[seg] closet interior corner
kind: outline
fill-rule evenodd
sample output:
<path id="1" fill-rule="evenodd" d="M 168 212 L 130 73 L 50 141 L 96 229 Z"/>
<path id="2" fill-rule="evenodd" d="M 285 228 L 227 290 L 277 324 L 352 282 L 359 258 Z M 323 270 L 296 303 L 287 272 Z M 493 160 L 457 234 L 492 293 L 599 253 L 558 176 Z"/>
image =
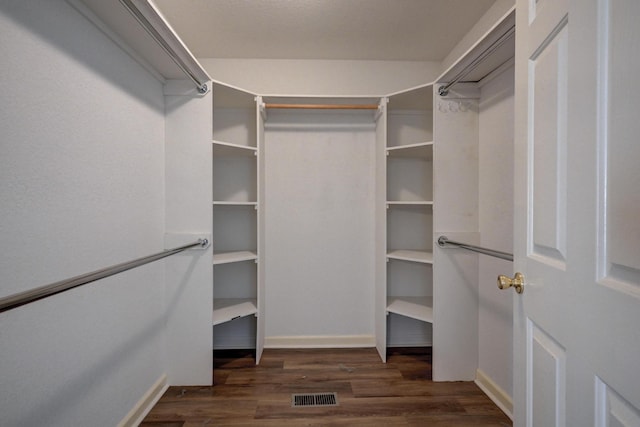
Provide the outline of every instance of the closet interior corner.
<path id="1" fill-rule="evenodd" d="M 504 207 L 511 196 L 509 186 L 494 173 L 480 173 L 508 160 L 513 138 L 506 123 L 513 117 L 508 88 L 513 86 L 513 11 L 509 12 L 437 81 L 381 97 L 258 96 L 223 84 L 213 83 L 213 189 L 214 349 L 256 348 L 256 363 L 264 347 L 375 346 L 384 362 L 389 347 L 433 347 L 433 379 L 439 381 L 473 380 L 480 360 L 479 339 L 485 333 L 482 315 L 483 274 L 495 267 L 460 249 L 445 249 L 433 247 L 440 235 L 474 244 L 510 240 L 509 220 L 491 223 L 487 218 L 505 213 L 491 210 L 492 197 Z"/>

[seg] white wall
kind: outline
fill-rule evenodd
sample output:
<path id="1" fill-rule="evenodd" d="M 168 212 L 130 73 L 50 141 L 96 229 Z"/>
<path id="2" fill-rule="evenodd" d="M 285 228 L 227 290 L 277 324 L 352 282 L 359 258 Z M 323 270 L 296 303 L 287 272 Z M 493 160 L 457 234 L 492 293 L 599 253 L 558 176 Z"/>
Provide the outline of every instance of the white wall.
<path id="1" fill-rule="evenodd" d="M 270 112 L 265 128 L 265 203 L 266 333 L 266 346 L 374 346 L 373 320 L 374 278 L 375 128 L 373 114 L 339 114 L 320 112 Z"/>
<path id="2" fill-rule="evenodd" d="M 164 104 L 161 85 L 63 0 L 1 1 L 0 5 L 0 58 L 0 130 L 0 238 L 2 250 L 0 294 L 4 296 L 162 250 L 164 225 Z M 114 426 L 164 373 L 164 267 L 162 261 L 2 314 L 0 320 L 0 423 L 9 426 Z"/>
<path id="3" fill-rule="evenodd" d="M 378 96 L 386 95 L 434 81 L 441 69 L 439 62 L 398 61 L 317 60 L 280 60 L 258 59 L 226 59 L 200 58 L 200 62 L 214 80 L 235 86 L 254 93 L 273 95 Z"/>
<path id="4" fill-rule="evenodd" d="M 494 79 L 482 86 L 479 116 L 479 217 L 481 237 L 480 245 L 507 252 L 513 252 L 513 122 L 514 68 L 510 67 Z M 499 291 L 496 284 L 496 279 L 499 274 L 511 274 L 513 267 L 511 262 L 487 256 L 479 256 L 479 368 L 510 396 L 512 395 L 512 304 L 513 292 Z"/>
<path id="5" fill-rule="evenodd" d="M 193 84 L 187 81 L 169 81 L 165 89 L 166 117 L 165 121 L 166 139 L 165 173 L 166 193 L 166 247 L 174 247 L 192 242 L 200 238 L 208 238 L 211 242 L 212 214 L 211 196 L 212 192 L 212 91 L 203 96 L 198 94 Z M 167 342 L 167 369 L 169 384 L 174 385 L 212 385 L 212 334 L 213 286 L 212 251 L 210 246 L 207 250 L 189 250 L 166 259 L 166 278 L 167 320 L 166 324 Z"/>

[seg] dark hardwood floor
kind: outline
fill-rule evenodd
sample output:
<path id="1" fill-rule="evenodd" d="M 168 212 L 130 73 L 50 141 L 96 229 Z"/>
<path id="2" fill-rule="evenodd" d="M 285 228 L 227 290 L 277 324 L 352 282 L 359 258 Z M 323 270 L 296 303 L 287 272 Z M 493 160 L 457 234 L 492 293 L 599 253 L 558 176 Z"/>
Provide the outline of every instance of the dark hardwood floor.
<path id="1" fill-rule="evenodd" d="M 142 427 L 263 426 L 448 426 L 481 426 L 504 427 L 513 425 L 510 420 L 473 382 L 435 383 L 431 381 L 431 356 L 429 348 L 415 349 L 390 349 L 386 365 L 382 363 L 375 349 L 347 349 L 265 350 L 260 365 L 256 367 L 253 353 L 241 352 L 214 352 L 214 387 L 170 387 L 141 424 Z M 316 393 L 337 392 L 338 406 L 314 407 L 291 407 L 291 393 Z"/>

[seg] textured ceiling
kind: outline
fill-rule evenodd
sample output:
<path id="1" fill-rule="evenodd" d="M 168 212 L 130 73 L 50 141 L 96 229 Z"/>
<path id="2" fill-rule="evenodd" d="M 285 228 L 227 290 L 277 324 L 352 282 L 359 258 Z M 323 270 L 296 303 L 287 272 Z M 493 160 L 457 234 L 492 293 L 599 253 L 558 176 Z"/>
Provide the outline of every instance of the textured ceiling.
<path id="1" fill-rule="evenodd" d="M 157 6 L 196 57 L 205 58 L 329 59 L 436 61 L 441 61 L 496 0 L 154 0 Z"/>

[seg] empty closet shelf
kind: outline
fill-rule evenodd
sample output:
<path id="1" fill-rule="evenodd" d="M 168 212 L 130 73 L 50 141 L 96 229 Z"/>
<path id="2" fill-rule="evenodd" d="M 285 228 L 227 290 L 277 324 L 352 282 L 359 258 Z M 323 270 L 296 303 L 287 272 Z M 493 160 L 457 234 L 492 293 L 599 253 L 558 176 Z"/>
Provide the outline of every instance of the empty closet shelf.
<path id="1" fill-rule="evenodd" d="M 387 205 L 392 206 L 429 206 L 433 205 L 433 201 L 386 201 Z"/>
<path id="2" fill-rule="evenodd" d="M 391 250 L 393 251 L 388 251 L 387 256 L 388 259 L 393 259 L 413 262 L 429 264 L 433 264 L 433 253 L 425 251 L 409 250 Z"/>
<path id="3" fill-rule="evenodd" d="M 387 312 L 396 314 L 422 321 L 429 323 L 433 323 L 433 297 L 387 297 Z"/>
<path id="4" fill-rule="evenodd" d="M 387 155 L 394 157 L 405 157 L 416 158 L 433 159 L 433 142 L 423 142 L 421 143 L 410 144 L 397 146 L 387 147 Z"/>
<path id="5" fill-rule="evenodd" d="M 257 148 L 252 146 L 241 145 L 237 144 L 219 141 L 213 141 L 213 152 L 214 156 L 255 156 L 257 153 Z"/>
<path id="6" fill-rule="evenodd" d="M 213 205 L 228 206 L 257 206 L 257 202 L 251 202 L 231 201 L 213 201 Z"/>
<path id="7" fill-rule="evenodd" d="M 213 326 L 239 318 L 255 314 L 257 313 L 257 304 L 255 299 L 217 299 L 214 301 L 213 320 Z"/>
<path id="8" fill-rule="evenodd" d="M 231 263 L 253 260 L 257 260 L 257 255 L 255 252 L 247 251 L 235 251 L 237 252 L 232 252 L 214 253 L 213 258 L 213 264 L 215 265 Z"/>

